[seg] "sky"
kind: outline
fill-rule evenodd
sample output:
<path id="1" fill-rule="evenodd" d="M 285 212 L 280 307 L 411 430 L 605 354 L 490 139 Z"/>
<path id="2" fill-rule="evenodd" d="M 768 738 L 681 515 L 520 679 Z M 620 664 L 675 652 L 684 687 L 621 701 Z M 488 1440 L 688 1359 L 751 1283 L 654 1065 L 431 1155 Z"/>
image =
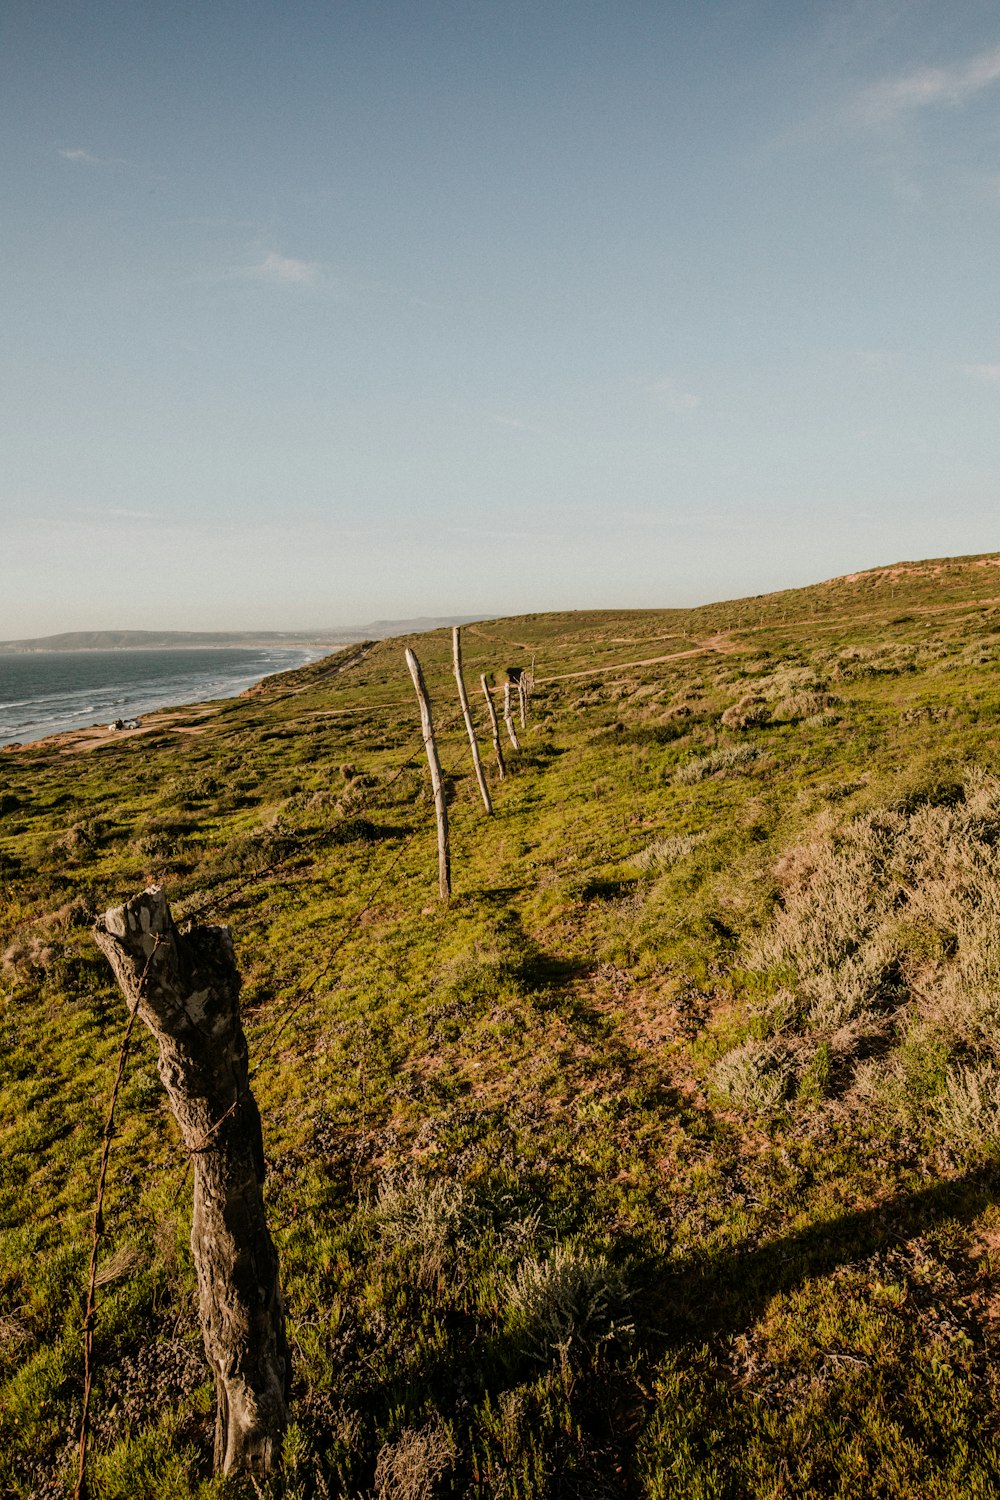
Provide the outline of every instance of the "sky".
<path id="1" fill-rule="evenodd" d="M 1000 548 L 1000 16 L 997 0 L 699 0 L 212 0 L 3 0 L 0 40 L 0 639 L 75 629 L 314 629 L 423 614 L 493 615 L 566 608 L 667 607 L 766 592 L 902 559 L 984 552 Z"/>

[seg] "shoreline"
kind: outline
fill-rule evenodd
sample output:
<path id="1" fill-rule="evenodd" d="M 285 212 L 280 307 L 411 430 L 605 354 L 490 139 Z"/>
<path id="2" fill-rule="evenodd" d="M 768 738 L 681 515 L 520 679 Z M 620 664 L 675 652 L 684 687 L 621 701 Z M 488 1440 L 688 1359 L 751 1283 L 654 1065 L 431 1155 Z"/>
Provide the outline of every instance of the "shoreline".
<path id="1" fill-rule="evenodd" d="M 138 727 L 131 729 L 114 730 L 103 724 L 57 731 L 38 739 L 6 743 L 0 747 L 0 755 L 9 754 L 57 751 L 63 755 L 96 749 L 106 744 L 115 743 L 164 730 L 172 730 L 178 733 L 199 734 L 205 727 L 198 721 L 210 719 L 223 711 L 224 706 L 235 699 L 224 698 L 220 700 L 206 700 L 208 708 L 194 702 L 189 708 L 201 710 L 196 714 L 189 713 L 186 707 L 166 707 L 146 713 Z"/>
<path id="2" fill-rule="evenodd" d="M 345 647 L 336 647 L 333 651 L 317 646 L 275 646 L 261 649 L 285 650 L 299 654 L 304 659 L 258 676 L 236 679 L 242 685 L 234 692 L 191 699 L 181 703 L 162 703 L 150 708 L 138 708 L 128 714 L 114 714 L 115 718 L 137 717 L 142 719 L 137 728 L 115 730 L 104 719 L 88 724 L 69 724 L 26 739 L 10 739 L 0 744 L 0 754 L 58 750 L 61 754 L 94 749 L 104 744 L 121 741 L 165 729 L 196 734 L 203 728 L 200 722 L 222 712 L 225 706 L 260 688 L 263 683 L 301 669 Z M 245 648 L 228 646 L 186 647 L 143 647 L 103 648 L 100 655 L 140 650 L 237 650 Z M 54 654 L 70 656 L 80 654 L 74 650 L 55 653 L 27 652 L 5 653 L 12 656 Z M 96 654 L 100 648 L 87 648 L 87 654 Z"/>

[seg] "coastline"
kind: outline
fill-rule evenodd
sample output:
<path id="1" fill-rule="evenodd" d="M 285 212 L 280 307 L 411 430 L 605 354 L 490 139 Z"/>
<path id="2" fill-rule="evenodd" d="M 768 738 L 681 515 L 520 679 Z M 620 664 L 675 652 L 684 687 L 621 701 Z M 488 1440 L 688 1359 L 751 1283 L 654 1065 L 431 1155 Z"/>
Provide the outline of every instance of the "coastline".
<path id="1" fill-rule="evenodd" d="M 29 721 L 23 739 L 12 735 L 0 742 L 0 753 L 9 754 L 59 751 L 64 754 L 95 749 L 105 744 L 165 730 L 196 735 L 204 726 L 203 721 L 213 717 L 245 694 L 258 690 L 263 683 L 300 669 L 331 654 L 330 646 L 286 646 L 266 648 L 292 652 L 299 659 L 282 664 L 273 671 L 259 674 L 234 675 L 230 691 L 218 692 L 216 683 L 210 684 L 213 690 L 200 697 L 196 695 L 180 700 L 168 698 L 169 687 L 164 683 L 164 697 L 157 702 L 155 685 L 143 692 L 139 684 L 127 712 L 109 710 L 108 714 L 87 723 L 78 722 L 82 715 L 67 714 L 68 722 L 58 723 L 38 734 L 30 733 L 33 726 Z M 89 650 L 88 655 L 119 655 L 158 648 L 121 647 Z M 136 728 L 116 730 L 109 727 L 109 720 L 134 717 L 142 720 Z M 245 649 L 227 646 L 165 647 L 172 652 Z M 36 653 L 18 652 L 6 654 L 21 657 Z M 78 653 L 68 651 L 57 654 L 70 657 Z"/>
<path id="2" fill-rule="evenodd" d="M 241 694 L 233 698 L 209 702 L 207 707 L 197 703 L 183 707 L 154 710 L 143 715 L 141 725 L 132 729 L 113 730 L 102 724 L 96 724 L 85 728 L 60 730 L 37 739 L 0 745 L 0 755 L 57 751 L 62 754 L 72 754 L 94 750 L 106 744 L 135 738 L 164 730 L 193 735 L 202 733 L 204 726 L 201 721 L 210 719 L 222 711 L 226 704 L 237 699 Z"/>

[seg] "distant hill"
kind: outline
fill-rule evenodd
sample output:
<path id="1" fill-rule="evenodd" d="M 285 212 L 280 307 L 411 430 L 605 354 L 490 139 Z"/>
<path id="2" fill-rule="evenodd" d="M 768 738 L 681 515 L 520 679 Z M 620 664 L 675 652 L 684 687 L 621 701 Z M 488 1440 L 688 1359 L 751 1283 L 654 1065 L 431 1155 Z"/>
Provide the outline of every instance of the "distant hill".
<path id="1" fill-rule="evenodd" d="M 406 635 L 485 620 L 490 617 L 482 613 L 470 616 L 418 617 L 409 619 L 385 620 L 378 620 L 360 628 L 356 636 L 351 638 L 380 639 Z"/>
<path id="2" fill-rule="evenodd" d="M 278 632 L 205 632 L 114 630 L 64 632 L 42 637 L 0 641 L 0 652 L 19 653 L 39 651 L 60 652 L 100 650 L 159 649 L 193 647 L 244 647 L 298 645 L 345 645 L 360 640 L 382 639 L 394 635 L 410 634 L 479 619 L 484 616 L 450 616 L 378 621 L 362 626 L 329 630 Z"/>

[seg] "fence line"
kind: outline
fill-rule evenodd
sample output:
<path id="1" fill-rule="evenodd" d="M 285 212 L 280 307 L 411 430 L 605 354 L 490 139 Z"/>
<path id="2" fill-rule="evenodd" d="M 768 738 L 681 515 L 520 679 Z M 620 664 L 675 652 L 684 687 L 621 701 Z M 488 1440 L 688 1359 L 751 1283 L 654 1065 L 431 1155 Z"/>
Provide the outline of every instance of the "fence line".
<path id="1" fill-rule="evenodd" d="M 142 991 L 160 940 L 158 935 L 140 978 L 137 998 L 129 1012 L 120 1047 L 108 1113 L 102 1137 L 102 1148 L 93 1215 L 87 1297 L 84 1324 L 84 1379 L 78 1451 L 78 1470 L 73 1500 L 85 1500 L 91 1400 L 95 1370 L 94 1343 L 97 1303 L 97 1262 L 104 1231 L 104 1200 L 108 1168 L 114 1136 L 114 1118 L 128 1060 Z M 421 821 L 402 841 L 361 906 L 343 921 L 344 931 L 331 948 L 323 964 L 294 1002 L 275 1017 L 270 1029 L 257 1041 L 257 1059 L 248 1075 L 248 1085 L 273 1058 L 279 1041 L 310 1001 L 315 1002 L 317 989 L 356 929 L 360 920 L 373 906 L 413 842 L 426 827 Z M 329 827 L 299 840 L 295 849 L 224 892 L 180 915 L 176 921 L 190 924 L 206 913 L 225 907 L 245 892 L 291 864 L 309 849 L 319 847 L 333 830 Z M 387 781 L 372 789 L 372 796 L 339 814 L 342 822 L 374 809 L 376 794 L 388 792 L 412 766 L 413 751 L 407 746 L 407 757 Z M 214 1134 L 241 1103 L 242 1095 L 207 1131 L 196 1145 L 185 1149 L 183 1166 L 171 1204 L 175 1206 L 186 1181 L 192 1157 L 207 1146 Z M 444 734 L 464 721 L 462 710 L 446 721 L 439 732 Z M 459 759 L 473 759 L 471 745 L 465 741 Z M 410 742 L 415 748 L 423 743 L 423 730 Z M 445 779 L 456 780 L 456 773 L 444 770 Z"/>

